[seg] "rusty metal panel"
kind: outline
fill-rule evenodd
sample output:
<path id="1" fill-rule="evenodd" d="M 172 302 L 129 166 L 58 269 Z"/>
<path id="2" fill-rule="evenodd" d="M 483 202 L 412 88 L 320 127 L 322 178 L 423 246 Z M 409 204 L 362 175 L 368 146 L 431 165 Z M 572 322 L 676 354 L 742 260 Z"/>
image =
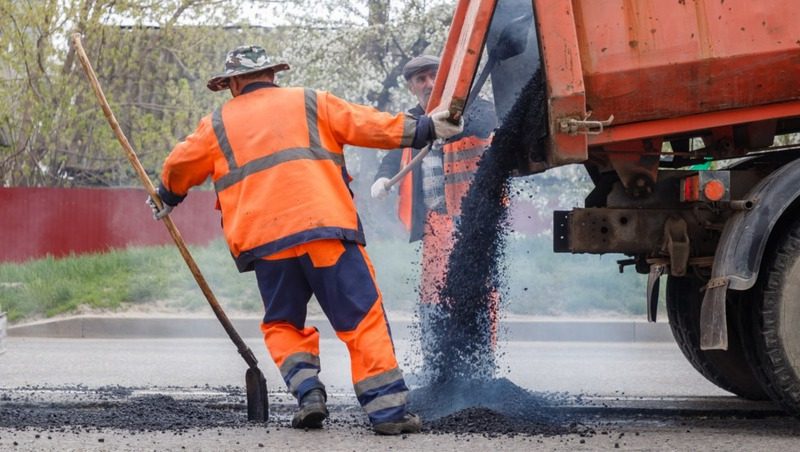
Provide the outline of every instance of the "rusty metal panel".
<path id="1" fill-rule="evenodd" d="M 583 68 L 579 51 L 579 38 L 576 28 L 576 21 L 571 0 L 533 0 L 537 31 L 540 40 L 542 64 L 545 74 L 547 88 L 549 123 L 549 134 L 547 147 L 548 163 L 553 166 L 583 161 L 587 160 L 587 135 L 560 133 L 560 122 L 567 119 L 584 119 L 586 115 L 586 107 Z"/>
<path id="2" fill-rule="evenodd" d="M 147 195 L 143 189 L 47 188 L 0 188 L 0 234 L 4 238 L 0 253 L 0 262 L 19 262 L 51 255 L 55 257 L 103 251 L 130 246 L 159 245 L 173 243 L 171 238 L 163 225 L 153 220 L 149 207 L 144 204 Z M 191 244 L 206 244 L 221 235 L 220 215 L 214 208 L 216 197 L 214 192 L 198 190 L 192 192 L 172 215 L 185 240 Z"/>
<path id="3" fill-rule="evenodd" d="M 588 253 L 592 254 L 617 253 L 665 258 L 670 256 L 668 242 L 665 238 L 665 226 L 669 223 L 681 222 L 685 224 L 692 241 L 689 245 L 691 258 L 707 257 L 713 254 L 719 235 L 706 228 L 716 216 L 707 209 L 693 209 L 691 204 L 685 204 L 684 208 L 580 208 L 569 211 L 558 212 L 554 217 L 555 252 Z"/>
<path id="4" fill-rule="evenodd" d="M 572 0 L 586 90 L 586 102 L 596 119 L 614 115 L 616 125 L 791 101 L 800 99 L 800 20 L 800 4 L 795 0 L 766 0 L 755 2 L 748 0 L 604 0 Z"/>
<path id="5" fill-rule="evenodd" d="M 590 253 L 594 254 L 607 253 L 646 254 L 652 253 L 660 248 L 663 242 L 663 234 L 664 224 L 669 215 L 674 215 L 674 211 L 651 209 L 625 209 L 587 208 L 585 209 L 575 209 L 570 212 L 567 221 L 568 225 L 567 248 L 571 253 Z"/>

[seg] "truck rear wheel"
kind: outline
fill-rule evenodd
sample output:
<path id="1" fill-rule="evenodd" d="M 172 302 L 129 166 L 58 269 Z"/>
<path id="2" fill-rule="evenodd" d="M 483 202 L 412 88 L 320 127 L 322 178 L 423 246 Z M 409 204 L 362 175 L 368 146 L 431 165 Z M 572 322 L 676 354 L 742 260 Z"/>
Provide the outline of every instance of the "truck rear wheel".
<path id="1" fill-rule="evenodd" d="M 762 381 L 772 398 L 795 416 L 800 416 L 800 221 L 796 221 L 788 227 L 778 232 L 778 236 L 764 257 L 758 283 L 754 288 L 752 314 L 749 320 L 749 334 L 755 346 L 754 352 L 748 357 L 753 364 L 760 367 Z"/>
<path id="2" fill-rule="evenodd" d="M 742 345 L 738 317 L 743 307 L 742 303 L 727 303 L 729 346 L 728 350 L 700 350 L 700 310 L 702 299 L 702 282 L 695 276 L 679 277 L 668 276 L 666 299 L 667 311 L 672 332 L 682 352 L 697 371 L 715 385 L 738 396 L 752 400 L 766 400 L 768 397 L 747 360 Z"/>

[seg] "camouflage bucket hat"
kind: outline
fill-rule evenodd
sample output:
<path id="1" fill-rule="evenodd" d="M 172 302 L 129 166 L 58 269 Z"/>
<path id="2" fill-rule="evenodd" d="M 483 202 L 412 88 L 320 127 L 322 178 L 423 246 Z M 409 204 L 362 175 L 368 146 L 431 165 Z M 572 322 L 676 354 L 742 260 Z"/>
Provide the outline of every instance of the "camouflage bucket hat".
<path id="1" fill-rule="evenodd" d="M 238 47 L 228 53 L 225 62 L 223 72 L 213 76 L 207 83 L 207 87 L 214 92 L 228 88 L 230 77 L 271 69 L 276 72 L 290 69 L 288 64 L 283 62 L 273 64 L 267 55 L 265 49 L 259 46 L 252 46 L 248 45 Z"/>

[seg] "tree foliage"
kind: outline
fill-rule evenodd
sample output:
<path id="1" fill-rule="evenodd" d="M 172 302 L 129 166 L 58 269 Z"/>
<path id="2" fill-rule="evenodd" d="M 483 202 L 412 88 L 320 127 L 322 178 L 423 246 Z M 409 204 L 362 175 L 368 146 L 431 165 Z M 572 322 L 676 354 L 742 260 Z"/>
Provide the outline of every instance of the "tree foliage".
<path id="1" fill-rule="evenodd" d="M 311 86 L 323 86 L 335 93 L 349 95 L 351 100 L 372 105 L 382 110 L 413 106 L 414 101 L 408 95 L 401 76 L 402 67 L 410 59 L 423 53 L 440 54 L 453 13 L 454 1 L 408 0 L 404 1 L 374 0 L 361 0 L 318 3 L 314 0 L 295 0 L 288 15 L 306 39 L 291 41 L 286 51 L 304 64 L 302 82 Z M 302 12 L 317 11 L 313 16 Z"/>
<path id="2" fill-rule="evenodd" d="M 200 117 L 228 98 L 224 93 L 211 93 L 204 87 L 209 76 L 219 71 L 226 52 L 237 45 L 251 43 L 263 45 L 274 58 L 289 62 L 294 68 L 279 79 L 280 84 L 307 86 L 331 91 L 351 101 L 371 104 L 382 109 L 408 108 L 411 100 L 401 83 L 400 68 L 408 59 L 423 52 L 439 53 L 452 12 L 452 1 L 339 0 L 320 3 L 311 0 L 237 1 L 201 0 L 44 0 L 35 2 L 0 2 L 0 113 L 0 172 L 3 186 L 137 185 L 134 176 L 101 112 L 70 46 L 69 37 L 73 31 L 81 31 L 86 49 L 119 122 L 149 173 L 155 176 L 173 143 L 192 131 Z M 262 26 L 249 12 L 266 12 L 281 16 L 279 25 Z"/>

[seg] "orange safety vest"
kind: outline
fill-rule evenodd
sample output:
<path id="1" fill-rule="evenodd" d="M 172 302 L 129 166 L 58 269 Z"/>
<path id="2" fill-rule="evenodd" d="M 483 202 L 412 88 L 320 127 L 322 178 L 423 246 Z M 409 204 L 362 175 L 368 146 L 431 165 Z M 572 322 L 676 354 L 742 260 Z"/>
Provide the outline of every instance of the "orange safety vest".
<path id="1" fill-rule="evenodd" d="M 405 177 L 401 181 L 398 190 L 398 217 L 409 232 L 411 230 L 412 220 L 413 186 L 413 176 L 414 170 L 407 172 Z M 409 147 L 403 149 L 403 153 L 401 157 L 400 168 L 403 168 L 410 163 L 413 157 L 413 149 Z"/>
<path id="2" fill-rule="evenodd" d="M 461 201 L 468 191 L 481 157 L 492 141 L 492 136 L 485 138 L 474 136 L 468 136 L 451 143 L 446 143 L 443 147 L 443 159 L 445 183 L 445 196 L 448 215 L 455 216 L 461 215 Z"/>
<path id="3" fill-rule="evenodd" d="M 251 270 L 253 261 L 293 246 L 314 240 L 335 238 L 365 244 L 365 239 L 348 184 L 350 179 L 344 165 L 343 145 L 348 144 L 362 147 L 388 149 L 411 145 L 417 120 L 405 114 L 390 115 L 366 106 L 351 104 L 328 93 L 308 89 L 270 87 L 255 90 L 229 100 L 223 106 L 201 120 L 197 130 L 174 148 L 163 165 L 162 182 L 165 188 L 176 195 L 182 195 L 211 175 L 218 198 L 218 206 L 222 213 L 224 235 L 240 271 Z"/>
<path id="4" fill-rule="evenodd" d="M 443 146 L 443 161 L 445 181 L 445 196 L 447 213 L 451 216 L 457 216 L 461 214 L 461 201 L 468 190 L 481 157 L 492 141 L 492 136 L 485 138 L 474 136 L 467 136 L 453 142 L 447 143 Z M 412 219 L 413 187 L 413 175 L 414 171 L 410 171 L 401 181 L 399 186 L 398 217 L 405 226 L 407 230 L 411 231 Z M 401 168 L 405 167 L 412 160 L 413 154 L 412 148 L 404 148 L 401 160 Z"/>

